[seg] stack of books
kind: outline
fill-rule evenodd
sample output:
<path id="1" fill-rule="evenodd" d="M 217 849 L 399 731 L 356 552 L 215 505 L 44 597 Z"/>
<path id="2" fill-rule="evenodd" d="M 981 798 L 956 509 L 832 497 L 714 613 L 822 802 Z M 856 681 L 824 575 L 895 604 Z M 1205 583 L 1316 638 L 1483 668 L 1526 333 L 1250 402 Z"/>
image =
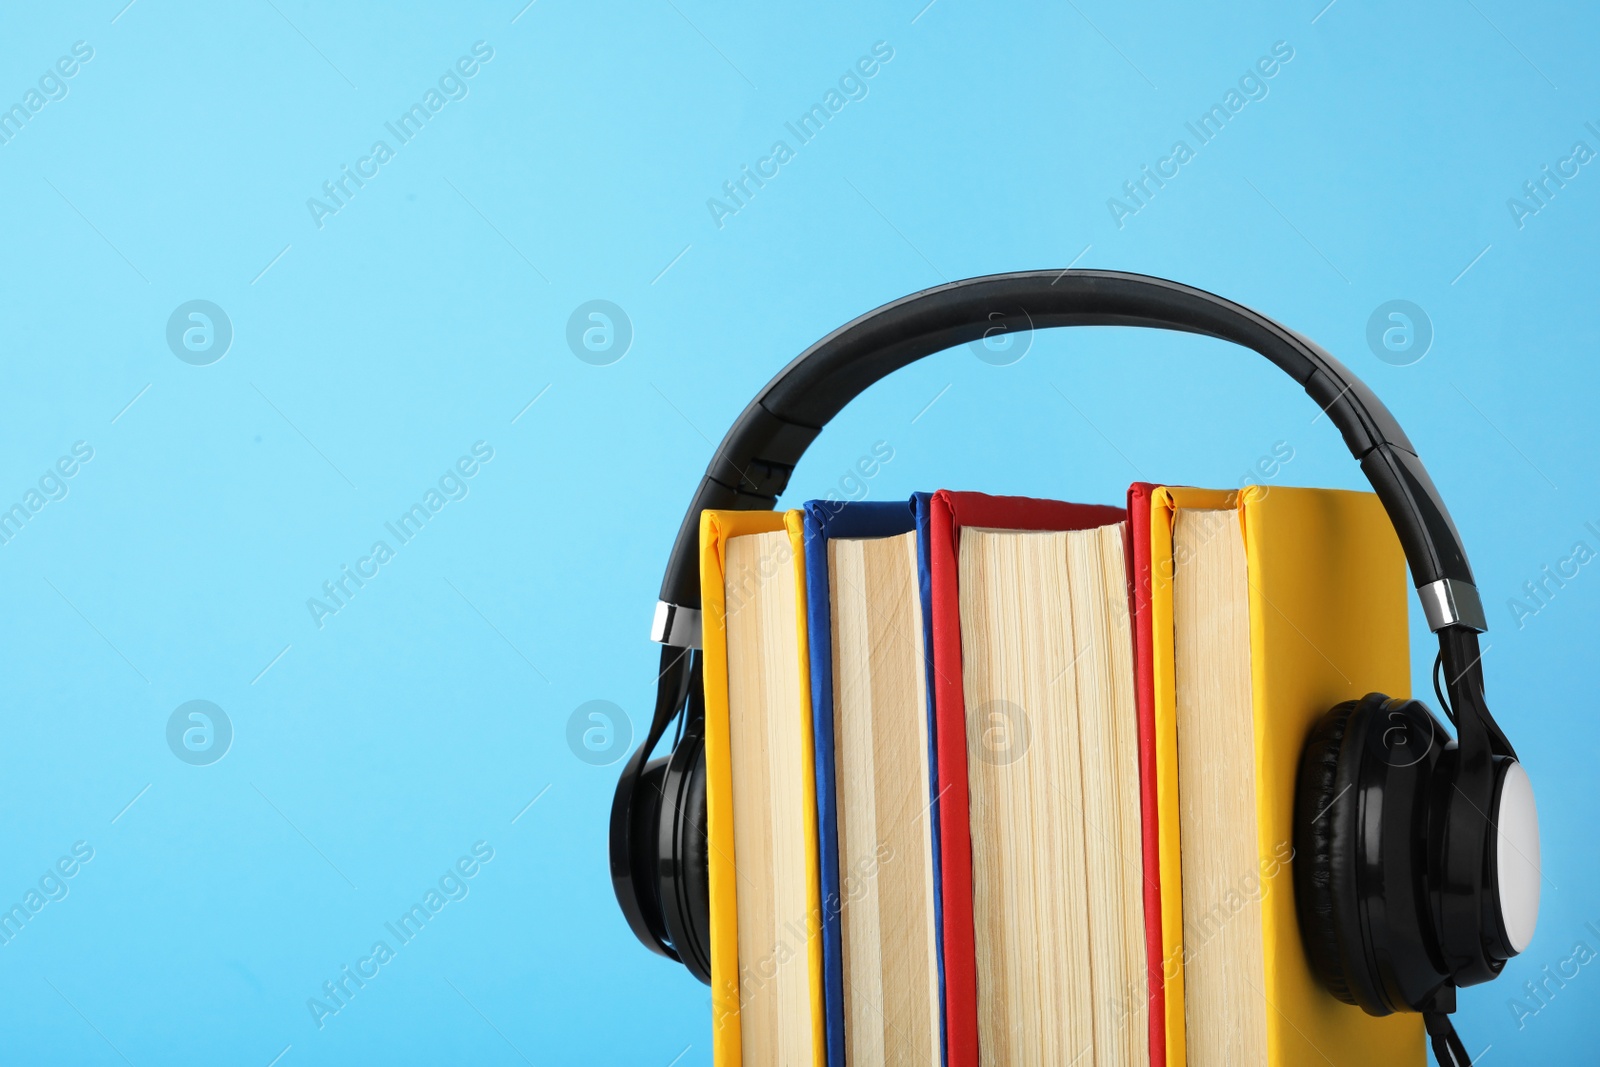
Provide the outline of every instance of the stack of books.
<path id="1" fill-rule="evenodd" d="M 1221 491 L 1134 484 L 1123 508 L 940 490 L 898 503 L 813 502 L 789 513 L 706 511 L 701 526 L 714 1048 L 717 1067 L 888 1065 L 1160 1065 L 1317 1064 L 1421 1067 L 1425 1053 L 1420 1016 L 1372 1017 L 1338 1001 L 1315 983 L 1301 947 L 1292 881 L 1294 782 L 1304 736 L 1324 710 L 1372 690 L 1409 693 L 1404 556 L 1378 501 L 1368 493 L 1279 487 Z"/>

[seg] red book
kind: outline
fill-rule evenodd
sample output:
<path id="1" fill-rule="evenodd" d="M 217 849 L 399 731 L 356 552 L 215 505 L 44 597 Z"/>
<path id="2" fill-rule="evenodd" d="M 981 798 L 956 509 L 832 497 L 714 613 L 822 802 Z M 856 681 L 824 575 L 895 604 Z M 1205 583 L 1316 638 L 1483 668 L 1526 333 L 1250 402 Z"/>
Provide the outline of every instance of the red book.
<path id="1" fill-rule="evenodd" d="M 1166 1065 L 1166 1045 L 1164 973 L 1156 779 L 1153 668 L 1153 637 L 1150 603 L 1151 585 L 1150 496 L 1156 485 L 1139 482 L 1129 486 L 1125 536 L 1134 655 L 1140 765 L 1140 802 L 1142 823 L 1143 885 L 1149 991 L 1148 1014 L 1151 1065 Z"/>
<path id="2" fill-rule="evenodd" d="M 1062 531 L 1095 528 L 1124 520 L 1121 508 L 1098 505 L 1079 505 L 1037 499 L 939 491 L 931 498 L 929 537 L 937 759 L 941 793 L 939 798 L 946 995 L 946 1032 L 949 1067 L 977 1067 L 979 1062 L 977 977 L 974 932 L 966 722 L 963 682 L 958 579 L 959 540 L 963 526 L 993 529 Z M 1141 752 L 1145 747 L 1145 726 L 1141 710 Z M 1158 930 L 1155 952 L 1160 952 Z M 1153 846 L 1147 839 L 1146 855 Z"/>

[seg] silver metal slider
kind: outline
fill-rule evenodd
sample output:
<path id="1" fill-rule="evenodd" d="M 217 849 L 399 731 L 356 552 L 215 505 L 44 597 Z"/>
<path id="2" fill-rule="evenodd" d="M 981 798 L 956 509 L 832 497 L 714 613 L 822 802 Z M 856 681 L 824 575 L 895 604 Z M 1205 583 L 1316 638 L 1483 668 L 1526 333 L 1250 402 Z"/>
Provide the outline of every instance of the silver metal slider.
<path id="1" fill-rule="evenodd" d="M 1474 585 L 1460 580 L 1445 578 L 1418 587 L 1418 592 L 1430 629 L 1435 632 L 1453 625 L 1465 626 L 1479 633 L 1487 631 L 1486 619 L 1478 591 Z"/>
<path id="2" fill-rule="evenodd" d="M 651 632 L 651 640 L 669 646 L 699 649 L 702 645 L 702 615 L 701 610 L 659 601 L 655 609 Z"/>

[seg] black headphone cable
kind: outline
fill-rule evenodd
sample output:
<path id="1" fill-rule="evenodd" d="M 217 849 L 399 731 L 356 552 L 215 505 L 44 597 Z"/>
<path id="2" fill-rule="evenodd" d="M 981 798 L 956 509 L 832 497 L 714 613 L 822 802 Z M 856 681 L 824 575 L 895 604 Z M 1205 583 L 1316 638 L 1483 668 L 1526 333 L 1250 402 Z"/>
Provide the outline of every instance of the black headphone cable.
<path id="1" fill-rule="evenodd" d="M 1442 1012 L 1423 1012 L 1426 1030 L 1430 1036 L 1435 1057 L 1440 1067 L 1472 1067 L 1472 1062 L 1454 1028 L 1449 1016 Z"/>

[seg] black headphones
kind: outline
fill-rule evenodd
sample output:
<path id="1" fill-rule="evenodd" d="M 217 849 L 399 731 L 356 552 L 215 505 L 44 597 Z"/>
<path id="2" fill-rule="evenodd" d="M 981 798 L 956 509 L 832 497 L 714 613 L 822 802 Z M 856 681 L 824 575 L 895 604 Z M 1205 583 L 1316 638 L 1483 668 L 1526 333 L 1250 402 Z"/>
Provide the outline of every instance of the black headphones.
<path id="1" fill-rule="evenodd" d="M 1393 523 L 1440 651 L 1435 667 L 1435 693 L 1457 731 L 1451 742 L 1425 704 L 1373 694 L 1327 711 L 1306 742 L 1296 787 L 1294 884 L 1302 936 L 1313 970 L 1331 994 L 1370 1013 L 1423 1012 L 1440 1062 L 1465 1067 L 1469 1059 L 1449 1023 L 1457 987 L 1489 981 L 1532 939 L 1540 884 L 1537 821 L 1529 779 L 1484 702 L 1478 636 L 1487 625 L 1461 539 L 1423 465 L 1393 416 L 1362 382 L 1320 347 L 1248 308 L 1176 282 L 1127 273 L 1070 269 L 989 275 L 927 289 L 869 312 L 817 342 L 782 370 L 744 410 L 715 453 L 676 537 L 656 609 L 652 638 L 663 645 L 658 698 L 650 730 L 621 773 L 610 820 L 610 867 L 618 901 L 633 931 L 648 948 L 681 962 L 701 981 L 710 983 L 703 705 L 699 648 L 698 527 L 703 509 L 772 510 L 806 448 L 847 403 L 885 375 L 929 354 L 1000 333 L 1063 326 L 1136 326 L 1198 333 L 1254 349 L 1294 379 L 1339 429 Z M 675 718 L 680 730 L 669 757 L 648 759 Z"/>

